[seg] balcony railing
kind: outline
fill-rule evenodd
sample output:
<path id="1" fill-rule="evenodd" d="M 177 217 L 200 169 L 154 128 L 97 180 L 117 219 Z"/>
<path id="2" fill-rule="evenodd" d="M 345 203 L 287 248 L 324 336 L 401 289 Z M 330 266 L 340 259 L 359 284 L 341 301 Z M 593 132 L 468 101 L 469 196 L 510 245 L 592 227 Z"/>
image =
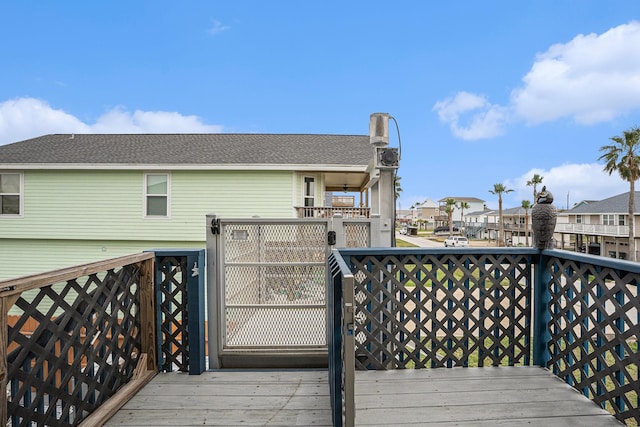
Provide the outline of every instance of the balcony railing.
<path id="1" fill-rule="evenodd" d="M 296 207 L 297 215 L 298 218 L 331 218 L 337 214 L 341 214 L 343 218 L 370 218 L 370 208 L 366 207 Z"/>
<path id="2" fill-rule="evenodd" d="M 330 287 L 330 377 L 334 425 L 352 425 L 355 418 L 354 393 L 354 370 L 517 365 L 537 365 L 545 367 L 623 422 L 635 425 L 640 419 L 638 400 L 639 381 L 637 367 L 640 356 L 637 346 L 640 330 L 638 290 L 640 279 L 640 264 L 559 250 L 538 251 L 531 248 L 492 248 L 390 249 L 354 249 L 334 250 L 329 260 L 332 280 Z"/>
<path id="3" fill-rule="evenodd" d="M 12 426 L 37 425 L 50 426 L 99 425 L 141 388 L 160 370 L 170 371 L 175 369 L 195 374 L 204 372 L 204 283 L 197 273 L 204 263 L 204 250 L 172 250 L 137 254 L 17 279 L 0 282 L 1 331 L 0 348 L 0 416 Z"/>
<path id="4" fill-rule="evenodd" d="M 575 223 L 569 224 L 564 223 L 562 224 L 556 224 L 555 231 L 559 233 L 588 234 L 609 236 L 616 237 L 629 237 L 629 227 L 627 226 L 606 225 L 596 224 L 579 224 Z"/>

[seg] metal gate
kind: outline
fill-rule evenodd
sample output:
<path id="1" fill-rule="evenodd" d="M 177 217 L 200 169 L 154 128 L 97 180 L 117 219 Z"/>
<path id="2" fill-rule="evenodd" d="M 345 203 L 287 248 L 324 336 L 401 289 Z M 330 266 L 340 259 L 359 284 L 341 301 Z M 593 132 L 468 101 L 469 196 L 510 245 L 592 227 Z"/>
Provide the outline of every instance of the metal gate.
<path id="1" fill-rule="evenodd" d="M 327 366 L 326 260 L 332 246 L 347 247 L 368 247 L 370 242 L 371 219 L 344 220 L 340 218 L 320 219 L 225 219 L 208 216 L 209 231 L 207 239 L 208 261 L 209 344 L 210 364 L 211 368 L 234 367 L 300 367 Z"/>

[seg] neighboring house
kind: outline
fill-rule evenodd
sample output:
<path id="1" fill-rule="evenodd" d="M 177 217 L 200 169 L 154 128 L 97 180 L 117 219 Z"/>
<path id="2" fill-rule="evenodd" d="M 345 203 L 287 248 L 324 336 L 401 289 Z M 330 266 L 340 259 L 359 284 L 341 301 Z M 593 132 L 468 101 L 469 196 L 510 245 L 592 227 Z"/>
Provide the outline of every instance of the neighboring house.
<path id="1" fill-rule="evenodd" d="M 521 246 L 527 244 L 527 235 L 529 247 L 533 245 L 533 237 L 531 223 L 531 209 L 528 210 L 528 215 L 525 209 L 520 206 L 515 208 L 503 209 L 503 218 L 505 237 L 505 242 L 510 245 L 516 246 L 520 245 Z M 494 228 L 499 230 L 499 215 L 498 217 Z"/>
<path id="2" fill-rule="evenodd" d="M 640 192 L 635 192 L 634 225 L 636 241 L 635 248 L 630 249 L 628 240 L 629 226 L 628 210 L 629 192 L 598 201 L 581 202 L 568 211 L 558 212 L 558 222 L 555 229 L 556 247 L 616 258 L 625 259 L 629 258 L 629 250 L 637 250 L 640 227 Z M 639 255 L 635 258 L 640 259 Z"/>
<path id="3" fill-rule="evenodd" d="M 381 141 L 372 147 L 369 135 L 182 134 L 54 134 L 0 146 L 0 280 L 103 259 L 159 247 L 203 248 L 205 244 L 206 214 L 213 213 L 225 218 L 256 217 L 272 218 L 327 217 L 339 212 L 348 217 L 392 212 L 393 198 L 384 199 L 385 192 L 376 187 L 382 179 L 375 162 Z M 359 200 L 357 207 L 326 207 L 330 200 L 340 200 L 326 195 L 335 192 L 345 195 L 345 190 Z M 370 194 L 376 198 L 373 207 L 368 206 Z"/>
<path id="4" fill-rule="evenodd" d="M 430 199 L 426 199 L 417 209 L 417 221 L 423 221 L 425 228 L 435 228 L 435 223 L 436 219 L 440 214 L 440 205 L 434 201 Z"/>
<path id="5" fill-rule="evenodd" d="M 463 219 L 466 223 L 466 217 L 468 212 L 485 211 L 485 201 L 478 198 L 470 197 L 459 197 L 449 196 L 438 200 L 439 206 L 439 215 L 435 217 L 437 224 L 435 225 L 447 225 L 448 217 L 445 211 L 446 207 L 446 201 L 449 199 L 453 199 L 457 202 L 458 207 L 454 209 L 452 218 L 454 225 L 459 225 Z M 466 202 L 469 206 L 469 208 L 464 210 L 464 212 L 459 208 L 460 202 Z M 461 217 L 464 215 L 464 219 Z"/>
<path id="6" fill-rule="evenodd" d="M 470 238 L 477 239 L 487 239 L 492 240 L 496 238 L 495 225 L 499 223 L 499 216 L 498 211 L 483 209 L 484 210 L 475 211 L 464 214 L 464 221 L 465 235 Z"/>
<path id="7" fill-rule="evenodd" d="M 403 209 L 401 210 L 397 210 L 396 213 L 396 221 L 397 221 L 399 225 L 403 226 L 412 225 L 413 223 L 413 210 L 407 209 Z"/>

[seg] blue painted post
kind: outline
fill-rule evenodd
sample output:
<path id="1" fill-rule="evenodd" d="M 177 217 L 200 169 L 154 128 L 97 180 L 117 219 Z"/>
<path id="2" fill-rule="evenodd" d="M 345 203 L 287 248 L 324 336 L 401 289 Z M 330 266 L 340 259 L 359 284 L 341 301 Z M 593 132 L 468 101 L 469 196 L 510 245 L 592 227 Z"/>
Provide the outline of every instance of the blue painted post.
<path id="1" fill-rule="evenodd" d="M 548 308 L 550 297 L 547 285 L 551 279 L 551 273 L 547 268 L 549 257 L 542 250 L 538 258 L 538 263 L 534 271 L 534 287 L 533 291 L 534 297 L 533 328 L 533 364 L 544 367 L 550 359 L 550 355 L 548 350 L 548 346 L 551 337 L 548 329 L 548 325 L 551 318 Z"/>
<path id="2" fill-rule="evenodd" d="M 205 371 L 205 310 L 204 283 L 205 259 L 205 250 L 196 250 L 187 256 L 188 275 L 187 284 L 187 308 L 189 321 L 187 326 L 189 338 L 189 375 L 198 375 Z"/>
<path id="3" fill-rule="evenodd" d="M 163 337 L 161 331 L 162 320 L 160 312 L 160 307 L 162 299 L 162 291 L 161 286 L 162 278 L 160 258 L 170 256 L 187 258 L 187 271 L 183 273 L 187 275 L 187 333 L 189 360 L 189 375 L 198 375 L 204 372 L 206 366 L 205 359 L 205 314 L 204 279 L 206 266 L 204 249 L 158 249 L 145 252 L 155 252 L 156 260 L 156 270 L 155 274 L 158 312 L 157 319 L 157 334 L 158 368 L 164 364 L 162 346 Z"/>

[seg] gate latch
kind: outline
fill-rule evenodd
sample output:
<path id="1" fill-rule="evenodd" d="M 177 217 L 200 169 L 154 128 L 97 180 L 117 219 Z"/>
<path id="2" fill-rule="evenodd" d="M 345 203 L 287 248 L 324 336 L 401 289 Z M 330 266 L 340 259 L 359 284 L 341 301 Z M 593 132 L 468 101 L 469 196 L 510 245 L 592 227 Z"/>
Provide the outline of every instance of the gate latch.
<path id="1" fill-rule="evenodd" d="M 219 235 L 220 233 L 220 218 L 213 218 L 211 221 L 211 231 L 213 235 Z"/>
<path id="2" fill-rule="evenodd" d="M 334 231 L 328 231 L 328 245 L 330 245 L 331 246 L 336 244 L 336 232 Z"/>

